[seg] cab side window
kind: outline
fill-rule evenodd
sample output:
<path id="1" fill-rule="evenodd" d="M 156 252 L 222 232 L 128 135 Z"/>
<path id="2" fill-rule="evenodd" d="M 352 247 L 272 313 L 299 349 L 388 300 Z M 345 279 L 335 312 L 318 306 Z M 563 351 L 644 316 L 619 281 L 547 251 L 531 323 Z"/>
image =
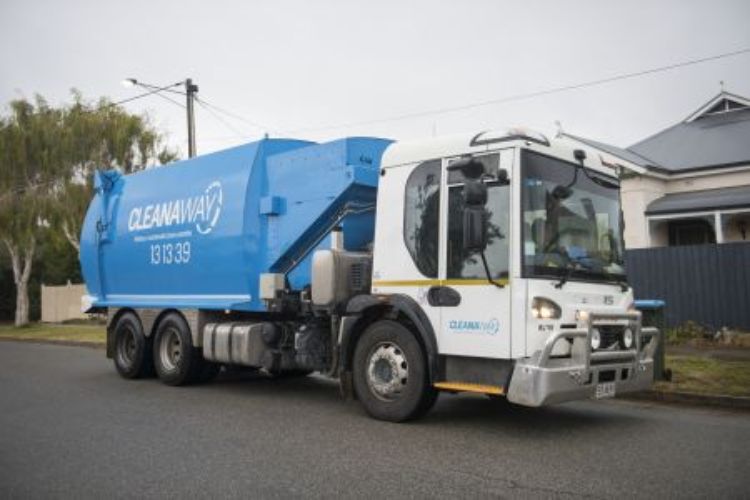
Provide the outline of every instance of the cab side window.
<path id="1" fill-rule="evenodd" d="M 496 279 L 508 277 L 509 261 L 509 206 L 510 187 L 506 184 L 493 183 L 488 185 L 488 197 L 485 209 L 489 230 L 487 247 L 485 253 L 491 276 Z M 464 202 L 462 193 L 463 185 L 454 185 L 449 188 L 449 199 L 447 255 L 447 279 L 485 279 L 486 275 L 479 252 L 466 252 L 463 247 L 463 218 Z"/>
<path id="2" fill-rule="evenodd" d="M 416 266 L 423 275 L 429 278 L 438 278 L 438 272 L 440 190 L 441 160 L 432 160 L 418 165 L 408 177 L 405 190 L 404 217 L 404 240 L 407 248 Z"/>

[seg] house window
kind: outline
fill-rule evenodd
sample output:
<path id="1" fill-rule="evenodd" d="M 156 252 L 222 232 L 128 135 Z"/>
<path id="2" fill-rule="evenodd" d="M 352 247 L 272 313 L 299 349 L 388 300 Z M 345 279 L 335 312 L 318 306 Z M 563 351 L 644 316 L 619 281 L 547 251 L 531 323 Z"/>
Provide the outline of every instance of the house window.
<path id="1" fill-rule="evenodd" d="M 675 246 L 709 244 L 717 243 L 714 229 L 708 221 L 701 219 L 688 219 L 686 220 L 670 221 L 668 225 L 669 239 L 669 246 Z"/>
<path id="2" fill-rule="evenodd" d="M 404 238 L 406 246 L 418 270 L 425 276 L 429 278 L 438 278 L 438 258 L 441 160 L 433 160 L 418 165 L 412 172 L 406 182 L 404 212 Z"/>

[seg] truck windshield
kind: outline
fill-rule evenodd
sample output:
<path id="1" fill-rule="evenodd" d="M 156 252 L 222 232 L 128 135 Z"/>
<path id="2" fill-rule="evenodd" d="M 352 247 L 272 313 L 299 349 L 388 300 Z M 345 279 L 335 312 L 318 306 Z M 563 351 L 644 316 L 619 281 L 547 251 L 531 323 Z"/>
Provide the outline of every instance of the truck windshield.
<path id="1" fill-rule="evenodd" d="M 574 164 L 533 152 L 525 149 L 522 153 L 523 266 L 525 277 L 554 277 L 564 279 L 592 281 L 624 281 L 623 244 L 619 197 L 619 182 L 616 178 L 578 167 Z"/>

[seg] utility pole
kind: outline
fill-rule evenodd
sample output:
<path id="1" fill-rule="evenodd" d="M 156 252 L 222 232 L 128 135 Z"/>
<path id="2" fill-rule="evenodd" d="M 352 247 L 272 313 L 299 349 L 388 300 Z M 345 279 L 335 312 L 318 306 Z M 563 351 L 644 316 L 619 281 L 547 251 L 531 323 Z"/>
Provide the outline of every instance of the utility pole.
<path id="1" fill-rule="evenodd" d="M 191 158 L 196 155 L 195 134 L 194 103 L 194 94 L 198 92 L 198 86 L 193 83 L 191 78 L 185 79 L 186 99 L 188 130 L 188 153 Z"/>

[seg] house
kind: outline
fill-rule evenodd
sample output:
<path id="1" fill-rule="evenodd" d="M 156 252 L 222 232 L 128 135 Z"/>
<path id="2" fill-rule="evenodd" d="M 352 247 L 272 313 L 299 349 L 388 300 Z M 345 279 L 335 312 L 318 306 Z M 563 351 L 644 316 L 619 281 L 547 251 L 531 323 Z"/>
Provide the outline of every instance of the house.
<path id="1" fill-rule="evenodd" d="M 678 123 L 626 148 L 621 148 L 562 132 L 559 135 L 598 150 L 603 160 L 615 166 L 624 166 L 628 169 L 622 177 L 621 194 L 625 225 L 625 241 L 627 249 L 746 241 L 750 235 L 750 99 L 723 91 Z"/>

